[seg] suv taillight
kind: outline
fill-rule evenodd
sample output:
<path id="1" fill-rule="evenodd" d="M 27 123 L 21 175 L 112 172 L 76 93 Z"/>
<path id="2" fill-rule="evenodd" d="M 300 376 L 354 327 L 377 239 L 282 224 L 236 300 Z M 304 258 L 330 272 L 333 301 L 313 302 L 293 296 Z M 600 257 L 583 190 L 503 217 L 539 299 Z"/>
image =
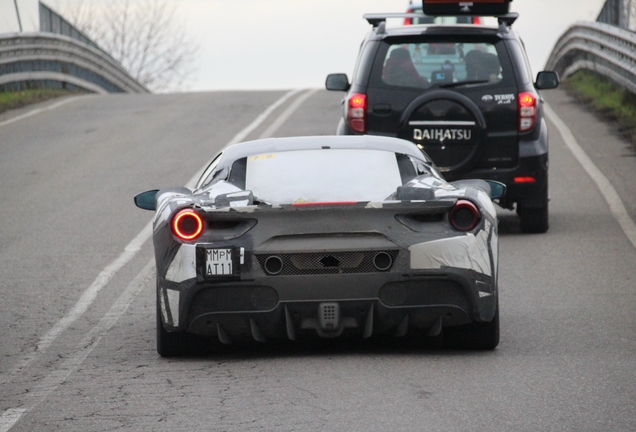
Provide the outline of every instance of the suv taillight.
<path id="1" fill-rule="evenodd" d="M 523 92 L 518 94 L 519 129 L 519 132 L 525 132 L 531 130 L 535 125 L 537 113 L 537 97 L 534 93 L 528 92 Z"/>
<path id="2" fill-rule="evenodd" d="M 348 103 L 348 120 L 350 128 L 355 132 L 360 133 L 366 133 L 366 120 L 367 100 L 365 94 L 355 93 L 350 96 Z"/>

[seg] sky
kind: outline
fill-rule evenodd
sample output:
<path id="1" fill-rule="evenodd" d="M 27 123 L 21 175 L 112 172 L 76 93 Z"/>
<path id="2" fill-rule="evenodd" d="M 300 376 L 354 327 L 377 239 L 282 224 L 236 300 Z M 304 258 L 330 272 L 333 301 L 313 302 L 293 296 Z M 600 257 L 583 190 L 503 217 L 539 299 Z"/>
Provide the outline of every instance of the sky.
<path id="1" fill-rule="evenodd" d="M 324 88 L 325 75 L 336 72 L 352 73 L 360 43 L 371 27 L 362 17 L 363 13 L 380 12 L 404 12 L 410 0 L 167 0 L 176 6 L 175 21 L 199 47 L 194 71 L 183 91 Z M 514 26 L 523 38 L 534 74 L 543 69 L 548 57 L 558 38 L 575 21 L 595 21 L 606 0 L 512 0 L 511 11 L 519 12 L 520 17 Z M 38 31 L 37 0 L 17 0 L 23 31 Z M 0 0 L 0 34 L 18 31 L 14 0 Z M 55 8 L 57 0 L 49 0 L 44 2 Z M 106 4 L 109 0 L 81 0 Z"/>

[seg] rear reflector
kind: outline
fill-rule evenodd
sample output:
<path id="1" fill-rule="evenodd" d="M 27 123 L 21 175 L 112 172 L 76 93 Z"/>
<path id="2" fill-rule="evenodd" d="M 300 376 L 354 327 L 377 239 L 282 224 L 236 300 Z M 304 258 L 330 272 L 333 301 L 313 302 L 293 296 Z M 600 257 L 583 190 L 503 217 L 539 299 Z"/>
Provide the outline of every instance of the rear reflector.
<path id="1" fill-rule="evenodd" d="M 525 176 L 527 177 L 515 177 L 514 180 L 515 183 L 532 183 L 536 182 L 536 180 L 535 178 L 530 176 Z"/>

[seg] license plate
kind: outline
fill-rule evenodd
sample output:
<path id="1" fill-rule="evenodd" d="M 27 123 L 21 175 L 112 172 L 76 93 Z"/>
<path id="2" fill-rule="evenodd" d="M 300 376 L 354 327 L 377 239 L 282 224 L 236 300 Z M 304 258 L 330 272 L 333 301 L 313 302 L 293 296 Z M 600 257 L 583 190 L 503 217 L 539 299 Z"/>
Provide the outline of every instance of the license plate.
<path id="1" fill-rule="evenodd" d="M 234 270 L 233 265 L 232 249 L 206 249 L 205 270 L 205 276 L 218 276 L 233 275 Z"/>

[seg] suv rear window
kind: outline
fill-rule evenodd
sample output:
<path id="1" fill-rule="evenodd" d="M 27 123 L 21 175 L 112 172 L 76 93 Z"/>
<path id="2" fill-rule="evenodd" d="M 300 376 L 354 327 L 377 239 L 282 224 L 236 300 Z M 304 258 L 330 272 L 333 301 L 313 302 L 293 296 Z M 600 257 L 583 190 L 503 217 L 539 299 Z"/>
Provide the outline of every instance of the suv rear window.
<path id="1" fill-rule="evenodd" d="M 427 88 L 433 85 L 441 85 L 468 82 L 474 82 L 474 85 L 499 83 L 503 78 L 501 63 L 495 46 L 487 42 L 472 43 L 442 42 L 427 43 L 398 43 L 390 44 L 384 58 L 381 76 L 382 82 L 389 86 Z"/>

